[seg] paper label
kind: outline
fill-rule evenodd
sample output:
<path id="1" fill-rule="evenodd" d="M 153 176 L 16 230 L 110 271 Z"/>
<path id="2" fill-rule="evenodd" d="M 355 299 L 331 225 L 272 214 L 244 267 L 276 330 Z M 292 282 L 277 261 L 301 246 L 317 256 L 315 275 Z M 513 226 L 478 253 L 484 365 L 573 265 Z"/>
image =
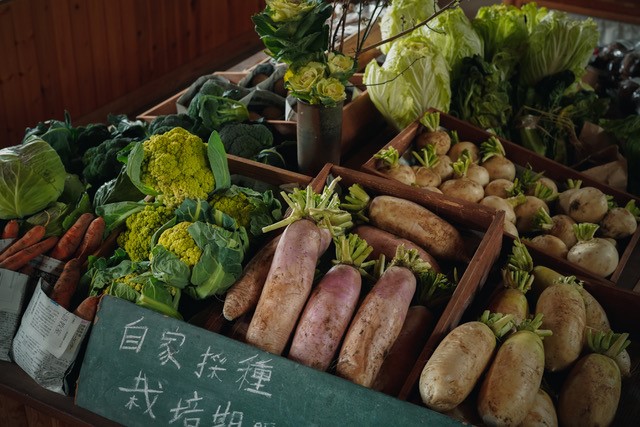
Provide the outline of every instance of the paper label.
<path id="1" fill-rule="evenodd" d="M 14 240 L 15 239 L 0 239 L 0 252 L 2 251 L 11 244 Z"/>
<path id="2" fill-rule="evenodd" d="M 13 357 L 15 362 L 40 385 L 50 390 L 63 394 L 64 376 L 75 360 L 82 341 L 88 330 L 91 323 L 74 315 L 47 297 L 42 288 L 42 280 L 40 280 L 23 318 L 13 342 Z"/>
<path id="3" fill-rule="evenodd" d="M 65 264 L 65 262 L 47 256 L 41 255 L 30 262 L 29 265 L 30 269 L 29 274 L 31 277 L 31 283 L 36 285 L 41 278 L 45 282 L 47 286 L 44 290 L 48 293 L 52 288 L 62 272 Z"/>
<path id="4" fill-rule="evenodd" d="M 26 293 L 29 277 L 23 274 L 4 269 L 0 269 L 0 360 L 10 361 L 9 353 L 11 348 L 12 340 L 18 326 L 22 307 Z"/>

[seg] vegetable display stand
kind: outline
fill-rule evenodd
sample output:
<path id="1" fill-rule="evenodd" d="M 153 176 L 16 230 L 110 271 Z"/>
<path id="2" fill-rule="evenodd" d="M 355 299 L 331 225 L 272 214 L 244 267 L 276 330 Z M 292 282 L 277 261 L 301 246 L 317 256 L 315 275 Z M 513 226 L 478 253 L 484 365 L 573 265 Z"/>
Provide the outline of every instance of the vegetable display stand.
<path id="1" fill-rule="evenodd" d="M 342 101 L 334 106 L 313 105 L 299 100 L 297 104 L 297 153 L 298 165 L 301 171 L 309 175 L 316 175 L 326 163 L 339 164 L 340 160 L 343 117 L 343 105 Z"/>
<path id="2" fill-rule="evenodd" d="M 581 283 L 584 291 L 578 294 L 590 294 L 605 311 L 611 330 L 617 333 L 628 333 L 631 344 L 626 350 L 630 358 L 630 374 L 624 375 L 625 368 L 620 369 L 623 375 L 620 398 L 612 425 L 627 426 L 636 425 L 640 412 L 640 406 L 638 400 L 638 390 L 640 386 L 640 373 L 637 368 L 640 364 L 640 316 L 640 294 L 627 290 L 587 280 Z M 501 269 L 507 265 L 512 242 L 505 238 L 500 257 L 488 277 L 487 284 L 460 309 L 462 313 L 459 324 L 475 321 L 490 307 L 490 303 L 500 289 L 504 289 Z M 532 316 L 542 310 L 540 296 L 545 289 L 554 285 L 559 275 L 548 267 L 552 266 L 534 260 L 532 274 L 536 277 L 526 296 Z M 442 340 L 430 342 L 415 366 L 399 397 L 417 405 L 426 406 L 421 395 L 420 377 L 427 363 Z M 462 422 L 474 425 L 485 425 L 477 409 L 482 381 L 489 367 L 488 366 L 469 394 L 460 405 L 446 413 Z M 585 349 L 578 358 L 567 367 L 553 372 L 546 367 L 541 386 L 551 398 L 557 413 L 559 396 L 570 372 L 580 358 L 589 352 Z M 551 328 L 544 321 L 544 317 L 552 318 L 552 313 L 546 312 L 543 316 L 543 329 Z M 586 347 L 581 333 L 578 337 L 578 345 Z M 524 374 L 518 381 L 513 381 L 517 387 L 523 379 L 530 380 Z M 581 392 L 582 399 L 589 392 L 586 387 Z M 563 315 L 570 316 L 572 309 L 566 309 Z M 559 330 L 551 330 L 552 334 L 563 335 Z M 510 396 L 509 402 L 520 401 Z M 576 286 L 572 284 L 561 284 L 556 286 Z M 604 396 L 604 392 L 598 391 L 596 394 Z M 594 303 L 589 303 L 596 313 Z M 565 276 L 576 272 L 568 271 Z M 465 377 L 461 371 L 459 378 Z M 585 302 L 590 300 L 583 296 Z M 544 336 L 542 342 L 549 337 Z M 570 323 L 565 319 L 564 324 Z M 465 342 L 470 345 L 470 341 Z"/>
<path id="3" fill-rule="evenodd" d="M 601 183 L 586 175 L 545 157 L 538 155 L 523 147 L 502 138 L 498 138 L 505 152 L 504 157 L 512 162 L 520 173 L 528 169 L 534 173 L 542 173 L 544 177 L 549 178 L 560 186 L 569 180 L 581 181 L 583 187 L 593 187 L 610 197 L 619 206 L 623 207 L 630 201 L 640 202 L 640 198 Z M 640 227 L 631 236 L 618 240 L 617 245 L 619 260 L 616 268 L 610 276 L 603 278 L 567 260 L 538 249 L 525 240 L 534 258 L 544 262 L 564 272 L 571 271 L 581 278 L 588 278 L 596 282 L 632 289 L 640 278 L 640 270 L 637 266 L 637 262 L 628 262 L 637 258 Z M 459 141 L 466 143 L 470 142 L 478 148 L 492 137 L 492 134 L 445 113 L 429 110 L 439 113 L 441 127 L 448 131 L 456 131 Z M 394 148 L 400 157 L 411 160 L 411 152 L 418 150 L 415 145 L 417 138 L 428 131 L 418 118 L 379 150 Z M 391 177 L 384 173 L 377 158 L 371 157 L 362 165 L 361 169 L 371 174 L 389 179 Z M 451 200 L 455 197 L 442 195 L 445 200 Z"/>

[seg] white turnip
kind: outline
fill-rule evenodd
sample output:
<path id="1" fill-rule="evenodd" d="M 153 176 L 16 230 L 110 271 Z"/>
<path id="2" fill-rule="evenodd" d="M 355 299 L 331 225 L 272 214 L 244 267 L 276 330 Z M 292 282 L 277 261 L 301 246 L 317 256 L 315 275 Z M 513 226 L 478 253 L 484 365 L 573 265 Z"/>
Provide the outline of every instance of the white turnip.
<path id="1" fill-rule="evenodd" d="M 573 218 L 578 223 L 592 223 L 597 224 L 603 219 L 609 209 L 607 197 L 602 191 L 594 187 L 585 187 L 577 190 L 569 197 L 567 214 Z"/>
<path id="2" fill-rule="evenodd" d="M 617 267 L 619 262 L 619 255 L 615 246 L 605 239 L 594 237 L 595 233 L 599 227 L 597 224 L 584 223 L 574 225 L 574 231 L 578 241 L 569 251 L 567 255 L 567 259 L 596 275 L 600 277 L 607 277 L 613 273 Z"/>
<path id="3" fill-rule="evenodd" d="M 559 213 L 568 214 L 569 210 L 569 201 L 571 196 L 581 187 L 582 181 L 569 179 L 567 182 L 567 189 L 564 191 L 558 194 L 558 201 L 557 205 Z"/>
<path id="4" fill-rule="evenodd" d="M 512 161 L 505 157 L 505 151 L 503 146 L 497 137 L 491 136 L 488 140 L 482 143 L 480 147 L 481 155 L 481 164 L 487 171 L 490 177 L 490 181 L 494 181 L 498 179 L 504 179 L 513 182 L 516 175 L 516 168 Z"/>
<path id="5" fill-rule="evenodd" d="M 498 196 L 485 194 L 485 197 L 479 203 L 485 206 L 491 207 L 497 210 L 501 210 L 505 212 L 505 220 L 506 220 L 515 224 L 516 222 L 516 216 L 514 206 L 524 202 L 526 200 L 524 196 L 520 197 L 514 197 L 505 199 Z"/>
<path id="6" fill-rule="evenodd" d="M 438 187 L 441 182 L 441 177 L 439 173 L 432 168 L 439 162 L 439 158 L 435 152 L 435 147 L 429 144 L 426 148 L 422 148 L 419 152 L 415 151 L 411 151 L 413 156 L 419 164 L 413 167 L 415 175 L 415 180 L 414 185 L 422 188 L 429 187 Z"/>
<path id="7" fill-rule="evenodd" d="M 475 144 L 471 142 L 467 141 L 461 141 L 453 144 L 447 154 L 453 162 L 457 161 L 462 155 L 466 151 L 467 151 L 472 163 L 477 163 L 480 158 L 480 152 L 479 147 Z"/>
<path id="8" fill-rule="evenodd" d="M 631 200 L 625 207 L 615 207 L 609 210 L 600 223 L 600 231 L 602 236 L 617 239 L 625 238 L 635 233 L 637 226 L 638 209 L 635 205 L 635 200 Z"/>
<path id="9" fill-rule="evenodd" d="M 443 193 L 445 195 L 477 203 L 484 197 L 484 190 L 481 185 L 467 177 L 467 173 L 468 169 L 471 164 L 471 158 L 466 150 L 460 157 L 459 159 L 452 164 L 455 178 L 443 182 L 439 188 Z"/>
<path id="10" fill-rule="evenodd" d="M 410 165 L 401 162 L 399 152 L 393 147 L 391 146 L 374 154 L 374 158 L 378 160 L 377 170 L 392 179 L 408 185 L 413 185 L 415 182 L 415 173 L 413 169 Z"/>
<path id="11" fill-rule="evenodd" d="M 560 258 L 565 259 L 567 256 L 568 250 L 566 244 L 559 238 L 550 234 L 542 234 L 527 240 L 528 244 L 543 253 Z"/>
<path id="12" fill-rule="evenodd" d="M 525 196 L 525 201 L 522 203 L 517 205 L 514 209 L 516 216 L 516 227 L 521 234 L 531 232 L 536 229 L 535 220 L 536 213 L 540 209 L 544 209 L 548 214 L 549 208 L 546 202 L 534 196 Z"/>
<path id="13" fill-rule="evenodd" d="M 420 122 L 424 127 L 424 131 L 418 134 L 414 143 L 417 149 L 421 149 L 430 146 L 434 147 L 434 152 L 438 155 L 444 155 L 449 151 L 451 144 L 451 138 L 444 128 L 440 127 L 440 114 L 437 112 L 427 112 L 420 118 Z"/>
<path id="14" fill-rule="evenodd" d="M 500 178 L 495 180 L 490 181 L 484 188 L 486 197 L 487 196 L 491 195 L 496 196 L 503 198 L 510 198 L 513 194 L 514 186 L 514 182 L 504 179 Z"/>
<path id="15" fill-rule="evenodd" d="M 535 196 L 546 202 L 550 202 L 555 200 L 558 196 L 558 192 L 556 183 L 548 177 L 540 176 L 536 181 L 528 186 L 525 194 Z"/>
<path id="16" fill-rule="evenodd" d="M 533 404 L 529 410 L 528 414 L 522 422 L 519 427 L 557 427 L 558 425 L 557 413 L 553 402 L 551 398 L 543 389 L 539 389 Z"/>
<path id="17" fill-rule="evenodd" d="M 447 155 L 438 156 L 438 162 L 434 165 L 432 169 L 437 172 L 440 176 L 442 181 L 448 180 L 453 176 L 453 172 L 452 161 Z"/>
<path id="18" fill-rule="evenodd" d="M 479 184 L 483 187 L 487 185 L 490 181 L 490 177 L 488 171 L 484 167 L 479 165 L 475 163 L 471 163 L 467 171 L 467 178 L 471 179 Z"/>
<path id="19" fill-rule="evenodd" d="M 547 211 L 543 209 L 538 209 L 535 218 L 535 223 L 536 229 L 542 230 L 544 233 L 552 235 L 563 241 L 567 249 L 570 249 L 577 241 L 573 228 L 575 221 L 567 215 L 563 214 L 554 215 L 552 218 Z"/>

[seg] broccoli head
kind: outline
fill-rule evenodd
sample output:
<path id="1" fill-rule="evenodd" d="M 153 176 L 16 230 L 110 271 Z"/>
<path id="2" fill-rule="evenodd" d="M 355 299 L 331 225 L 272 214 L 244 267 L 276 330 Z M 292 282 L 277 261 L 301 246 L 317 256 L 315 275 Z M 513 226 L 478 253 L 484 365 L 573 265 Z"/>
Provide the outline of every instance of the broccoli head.
<path id="1" fill-rule="evenodd" d="M 200 90 L 190 102 L 188 109 L 188 115 L 195 119 L 200 119 L 205 127 L 211 131 L 220 129 L 224 124 L 232 122 L 242 122 L 248 120 L 249 116 L 248 109 L 246 105 L 225 95 L 223 88 L 214 81 L 210 80 L 205 83 Z"/>
<path id="2" fill-rule="evenodd" d="M 227 153 L 241 157 L 254 160 L 261 151 L 272 147 L 274 138 L 272 133 L 266 125 L 259 123 L 231 123 L 222 127 L 219 132 L 220 137 Z"/>
<path id="3" fill-rule="evenodd" d="M 99 145 L 88 149 L 83 156 L 83 165 L 84 163 L 83 176 L 85 181 L 97 189 L 100 185 L 117 177 L 122 167 L 122 163 L 118 159 L 118 153 L 122 151 L 134 140 L 130 138 L 121 137 L 106 140 Z"/>
<path id="4" fill-rule="evenodd" d="M 148 135 L 162 134 L 167 132 L 176 127 L 181 127 L 187 130 L 191 133 L 198 136 L 203 140 L 207 140 L 212 132 L 204 126 L 199 118 L 194 118 L 184 113 L 179 114 L 174 114 L 157 116 L 149 125 L 148 130 Z"/>
<path id="5" fill-rule="evenodd" d="M 188 228 L 193 222 L 184 221 L 179 223 L 174 226 L 163 231 L 158 240 L 158 244 L 164 246 L 167 250 L 175 255 L 184 263 L 190 267 L 193 267 L 199 260 L 202 254 L 202 250 L 197 245 L 195 241 L 188 231 Z"/>
<path id="6" fill-rule="evenodd" d="M 153 135 L 143 142 L 144 155 L 141 167 L 141 179 L 143 184 L 152 188 L 162 195 L 163 202 L 167 205 L 176 206 L 187 198 L 198 199 L 207 199 L 209 194 L 215 189 L 215 181 L 207 155 L 207 145 L 197 136 L 182 128 L 178 127 L 163 134 Z"/>
<path id="7" fill-rule="evenodd" d="M 131 260 L 136 262 L 150 259 L 149 258 L 151 241 L 154 233 L 164 224 L 172 218 L 174 214 L 173 209 L 162 205 L 146 205 L 142 210 L 127 217 L 126 222 L 126 230 L 119 235 L 117 239 L 118 245 L 125 250 Z"/>

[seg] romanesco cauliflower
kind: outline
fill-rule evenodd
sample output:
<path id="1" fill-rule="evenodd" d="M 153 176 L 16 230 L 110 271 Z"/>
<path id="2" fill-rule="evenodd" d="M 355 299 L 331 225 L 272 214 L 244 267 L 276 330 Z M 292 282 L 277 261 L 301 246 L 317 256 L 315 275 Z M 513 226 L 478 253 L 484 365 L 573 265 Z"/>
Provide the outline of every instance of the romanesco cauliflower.
<path id="1" fill-rule="evenodd" d="M 229 195 L 228 193 L 217 193 L 212 196 L 210 203 L 213 208 L 223 212 L 236 220 L 239 226 L 248 228 L 251 218 L 251 214 L 255 207 L 251 203 L 247 195 L 241 192 L 239 192 L 233 195 Z"/>
<path id="2" fill-rule="evenodd" d="M 215 179 L 208 162 L 206 145 L 201 138 L 180 127 L 176 127 L 166 133 L 152 136 L 143 143 L 144 155 L 141 170 L 141 178 L 143 183 L 161 193 L 165 204 L 173 206 L 179 204 L 187 198 L 204 199 L 215 189 Z"/>
<path id="3" fill-rule="evenodd" d="M 150 247 L 152 236 L 162 225 L 172 218 L 173 214 L 173 209 L 165 206 L 148 205 L 141 211 L 131 215 L 126 220 L 126 230 L 118 236 L 117 242 L 127 253 L 130 259 L 135 262 L 141 261 L 149 259 Z"/>
<path id="4" fill-rule="evenodd" d="M 166 249 L 174 254 L 183 262 L 190 267 L 194 266 L 199 261 L 202 251 L 188 232 L 188 228 L 193 222 L 184 221 L 186 222 L 181 222 L 170 228 L 162 232 L 158 240 L 158 244 L 162 245 Z"/>

